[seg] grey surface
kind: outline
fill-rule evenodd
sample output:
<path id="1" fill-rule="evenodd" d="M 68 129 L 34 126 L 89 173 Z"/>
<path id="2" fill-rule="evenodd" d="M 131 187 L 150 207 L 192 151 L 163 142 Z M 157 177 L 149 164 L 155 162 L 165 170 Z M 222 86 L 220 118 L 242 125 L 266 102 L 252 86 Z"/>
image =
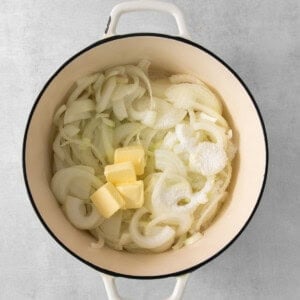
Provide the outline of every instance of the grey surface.
<path id="1" fill-rule="evenodd" d="M 225 253 L 207 265 L 193 273 L 188 283 L 184 299 L 300 299 L 300 236 L 299 232 L 300 224 L 299 194 L 300 114 L 300 41 L 299 37 L 300 19 L 300 1 L 236 1 L 221 0 L 190 1 L 174 0 L 184 11 L 192 39 L 213 51 L 233 67 L 247 84 L 256 99 L 264 118 L 268 134 L 270 151 L 270 162 L 268 182 L 259 209 L 245 232 Z M 53 240 L 39 222 L 31 207 L 24 187 L 21 169 L 21 152 L 23 133 L 27 117 L 37 95 L 50 75 L 70 56 L 101 37 L 111 8 L 117 1 L 99 0 L 77 1 L 17 1 L 1 0 L 0 11 L 0 133 L 1 139 L 0 178 L 0 299 L 106 299 L 104 288 L 99 274 L 71 256 Z M 170 16 L 154 13 L 143 13 L 125 17 L 120 21 L 121 32 L 148 31 L 176 33 L 175 24 Z M 117 281 L 122 294 L 133 299 L 161 299 L 171 291 L 174 280 L 141 281 L 121 279 Z"/>

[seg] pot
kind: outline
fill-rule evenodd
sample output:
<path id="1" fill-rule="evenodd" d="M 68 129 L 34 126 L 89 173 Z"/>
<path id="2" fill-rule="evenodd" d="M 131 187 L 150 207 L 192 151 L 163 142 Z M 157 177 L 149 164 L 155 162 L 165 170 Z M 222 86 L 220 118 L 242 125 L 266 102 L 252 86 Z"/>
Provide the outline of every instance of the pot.
<path id="1" fill-rule="evenodd" d="M 61 246 L 78 259 L 102 273 L 109 299 L 120 299 L 114 283 L 114 276 L 149 279 L 178 276 L 177 283 L 170 299 L 180 299 L 188 274 L 216 257 L 232 244 L 245 228 L 256 210 L 265 183 L 267 170 L 267 140 L 263 122 L 256 103 L 245 85 L 237 74 L 224 62 L 210 51 L 189 40 L 183 16 L 179 9 L 171 3 L 155 1 L 132 1 L 121 3 L 113 8 L 105 33 L 105 38 L 93 44 L 76 54 L 61 66 L 48 81 L 40 93 L 31 111 L 25 133 L 23 151 L 23 164 L 24 176 L 30 200 L 39 218 L 49 233 Z M 54 134 L 52 123 L 54 112 L 65 101 L 66 93 L 78 78 L 105 68 L 115 65 L 135 63 L 142 58 L 150 59 L 153 65 L 177 73 L 195 73 L 207 83 L 218 91 L 223 100 L 225 116 L 233 129 L 235 142 L 238 146 L 238 153 L 233 163 L 233 176 L 226 204 L 219 216 L 206 231 L 203 238 L 194 244 L 175 251 L 153 254 L 137 254 L 116 251 L 107 247 L 100 249 L 93 249 L 89 246 L 94 239 L 88 233 L 78 230 L 66 219 L 50 188 L 52 173 L 52 151 L 51 142 Z M 120 16 L 124 13 L 139 10 L 155 10 L 167 12 L 174 16 L 179 30 L 179 36 L 149 33 L 138 33 L 122 35 L 116 35 L 116 27 Z"/>

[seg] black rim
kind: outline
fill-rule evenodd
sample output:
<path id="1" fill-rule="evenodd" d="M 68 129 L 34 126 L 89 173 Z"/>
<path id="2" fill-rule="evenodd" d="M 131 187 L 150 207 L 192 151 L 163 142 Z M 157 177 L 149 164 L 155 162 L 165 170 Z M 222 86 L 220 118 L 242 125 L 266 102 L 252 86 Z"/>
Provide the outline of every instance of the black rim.
<path id="1" fill-rule="evenodd" d="M 35 212 L 47 231 L 54 239 L 54 240 L 68 252 L 82 262 L 99 271 L 113 276 L 137 279 L 156 279 L 180 275 L 192 272 L 214 259 L 226 250 L 230 246 L 231 246 L 246 228 L 253 216 L 259 204 L 265 187 L 267 176 L 269 154 L 268 153 L 268 144 L 266 130 L 259 108 L 248 88 L 236 72 L 221 59 L 212 52 L 197 44 L 189 40 L 180 37 L 154 33 L 134 33 L 132 34 L 120 35 L 104 39 L 90 45 L 73 56 L 68 60 L 52 75 L 43 88 L 36 99 L 29 116 L 26 127 L 23 142 L 22 158 L 23 174 L 28 195 Z M 264 136 L 266 153 L 266 162 L 263 183 L 255 206 L 250 216 L 247 221 L 236 236 L 225 246 L 219 251 L 205 261 L 186 269 L 177 272 L 154 276 L 135 276 L 113 272 L 109 270 L 103 269 L 85 260 L 73 252 L 60 241 L 50 229 L 43 219 L 36 206 L 32 196 L 27 178 L 26 169 L 25 158 L 27 135 L 30 123 L 36 107 L 40 99 L 47 88 L 53 80 L 59 73 L 63 69 L 73 60 L 85 52 L 97 46 L 114 40 L 132 37 L 136 37 L 139 36 L 152 36 L 176 40 L 188 44 L 204 51 L 213 57 L 221 63 L 236 77 L 247 92 L 250 97 L 259 117 Z"/>

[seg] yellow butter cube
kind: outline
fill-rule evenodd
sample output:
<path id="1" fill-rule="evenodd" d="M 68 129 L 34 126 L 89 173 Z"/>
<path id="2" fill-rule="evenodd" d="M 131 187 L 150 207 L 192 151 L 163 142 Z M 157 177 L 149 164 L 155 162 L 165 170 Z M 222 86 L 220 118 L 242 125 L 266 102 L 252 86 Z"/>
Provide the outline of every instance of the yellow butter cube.
<path id="1" fill-rule="evenodd" d="M 131 183 L 125 184 L 124 184 L 116 186 L 117 189 L 122 196 L 125 202 L 124 209 L 133 209 L 142 207 L 144 202 L 144 185 L 142 180 Z"/>
<path id="2" fill-rule="evenodd" d="M 114 184 L 117 184 L 128 183 L 136 181 L 136 176 L 134 167 L 132 162 L 122 162 L 124 163 L 119 163 L 111 165 L 108 165 L 105 167 L 104 174 L 108 182 L 110 182 Z"/>
<path id="3" fill-rule="evenodd" d="M 123 207 L 125 203 L 123 198 L 113 184 L 108 182 L 97 190 L 96 192 L 92 194 L 90 198 L 97 209 L 102 216 L 106 218 L 109 218 L 117 211 L 122 207 Z"/>
<path id="4" fill-rule="evenodd" d="M 140 145 L 133 145 L 135 146 L 131 146 L 119 148 L 115 150 L 114 159 L 114 163 L 119 163 L 123 162 L 130 161 L 132 162 L 135 168 L 135 171 L 137 175 L 141 175 L 144 173 L 145 163 L 145 153 L 144 148 Z"/>

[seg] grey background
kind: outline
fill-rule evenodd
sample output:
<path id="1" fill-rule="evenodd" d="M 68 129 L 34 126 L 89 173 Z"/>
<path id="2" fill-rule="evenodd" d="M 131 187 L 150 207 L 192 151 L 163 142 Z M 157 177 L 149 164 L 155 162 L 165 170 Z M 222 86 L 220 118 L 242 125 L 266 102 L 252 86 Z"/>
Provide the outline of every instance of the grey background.
<path id="1" fill-rule="evenodd" d="M 190 1 L 176 0 L 176 4 L 183 10 L 193 40 L 203 45 L 221 57 L 236 70 L 251 90 L 262 112 L 268 133 L 270 153 L 269 175 L 264 195 L 258 210 L 251 223 L 242 235 L 224 254 L 192 274 L 183 299 L 300 299 L 300 239 L 299 235 L 300 221 L 299 196 L 300 192 L 299 159 L 300 133 L 299 114 L 300 74 L 300 8 L 299 1 L 264 1 L 212 0 Z M 46 81 L 61 64 L 72 55 L 83 48 L 101 38 L 110 10 L 118 1 L 99 0 L 73 1 L 21 0 L 17 1 L 1 0 L 0 11 L 0 93 L 1 97 L 0 112 L 0 186 L 0 299 L 106 299 L 104 288 L 99 274 L 71 256 L 50 237 L 37 218 L 30 204 L 24 187 L 21 169 L 21 155 L 22 141 L 26 120 L 36 97 Z M 120 32 L 150 31 L 176 34 L 175 23 L 170 16 L 157 13 L 139 13 L 125 16 L 120 23 Z M 122 294 L 133 299 L 161 299 L 171 291 L 175 279 L 144 281 L 118 279 L 118 285 Z"/>

